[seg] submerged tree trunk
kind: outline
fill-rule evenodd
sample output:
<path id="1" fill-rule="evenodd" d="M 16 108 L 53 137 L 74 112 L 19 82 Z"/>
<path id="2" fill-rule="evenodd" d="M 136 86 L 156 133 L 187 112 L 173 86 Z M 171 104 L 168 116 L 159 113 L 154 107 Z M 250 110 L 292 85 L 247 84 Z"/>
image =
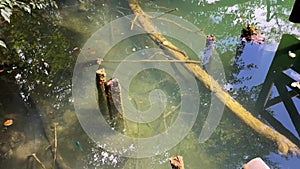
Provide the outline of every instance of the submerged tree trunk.
<path id="1" fill-rule="evenodd" d="M 259 133 L 263 135 L 269 139 L 277 143 L 279 151 L 284 154 L 291 153 L 296 154 L 300 154 L 300 149 L 292 142 L 283 135 L 279 133 L 262 122 L 256 118 L 239 103 L 235 99 L 231 97 L 229 93 L 224 90 L 220 85 L 197 64 L 189 63 L 185 63 L 184 66 L 198 78 L 209 90 L 213 91 L 218 98 L 236 115 L 242 120 L 249 126 Z M 153 41 L 159 43 L 160 47 L 168 51 L 168 53 L 178 60 L 187 61 L 189 60 L 186 54 L 175 46 L 169 41 L 161 34 L 156 31 L 154 26 L 151 21 L 151 17 L 144 13 L 142 9 L 139 5 L 137 0 L 128 0 L 129 5 L 131 9 L 136 16 L 135 23 L 140 25 L 148 34 Z"/>

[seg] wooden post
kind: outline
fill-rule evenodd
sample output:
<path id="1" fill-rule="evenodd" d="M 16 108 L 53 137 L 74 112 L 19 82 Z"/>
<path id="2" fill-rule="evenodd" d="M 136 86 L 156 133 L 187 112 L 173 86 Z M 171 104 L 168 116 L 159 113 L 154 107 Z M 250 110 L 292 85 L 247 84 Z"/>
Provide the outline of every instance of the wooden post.
<path id="1" fill-rule="evenodd" d="M 106 81 L 106 76 L 105 69 L 103 68 L 96 71 L 96 82 L 98 91 L 98 95 L 99 107 L 102 114 L 112 127 L 116 127 L 118 129 L 123 130 L 125 125 L 124 126 L 123 113 L 123 108 L 121 96 L 121 88 L 119 82 L 117 78 L 113 78 L 109 80 Z"/>
<path id="2" fill-rule="evenodd" d="M 117 78 L 113 78 L 105 82 L 105 92 L 107 97 L 107 101 L 110 118 L 112 120 L 113 126 L 117 128 L 118 129 L 124 129 L 123 118 L 123 108 L 121 96 L 121 88 L 119 82 Z"/>
<path id="3" fill-rule="evenodd" d="M 216 80 L 215 80 L 209 75 L 199 65 L 188 63 L 183 64 L 189 71 L 193 73 L 195 77 L 201 81 L 205 86 L 205 87 L 214 92 L 217 97 L 237 116 L 249 126 L 255 130 L 258 133 L 263 135 L 267 138 L 277 143 L 279 151 L 284 154 L 291 153 L 296 154 L 300 154 L 300 149 L 296 145 L 283 135 L 279 133 L 273 129 L 256 118 L 239 103 L 235 99 L 231 97 L 229 93 L 220 86 Z M 151 17 L 145 14 L 142 9 L 139 5 L 137 0 L 128 0 L 129 5 L 134 14 L 138 16 L 136 22 L 147 32 L 151 39 L 159 44 L 161 48 L 165 49 L 170 55 L 179 60 L 183 60 L 185 61 L 189 60 L 187 54 L 183 51 L 182 51 L 165 38 L 162 34 L 157 32 L 154 26 L 151 21 Z"/>
<path id="4" fill-rule="evenodd" d="M 107 99 L 105 89 L 106 76 L 105 69 L 103 68 L 96 71 L 96 84 L 98 91 L 98 102 L 100 110 L 102 114 L 105 118 L 107 121 L 111 121 L 109 112 Z"/>

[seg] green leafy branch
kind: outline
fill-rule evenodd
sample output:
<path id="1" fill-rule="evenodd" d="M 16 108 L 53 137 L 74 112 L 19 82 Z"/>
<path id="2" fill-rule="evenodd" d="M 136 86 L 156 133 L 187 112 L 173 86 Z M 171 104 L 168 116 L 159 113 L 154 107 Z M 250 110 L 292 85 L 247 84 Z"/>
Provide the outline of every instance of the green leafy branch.
<path id="1" fill-rule="evenodd" d="M 43 9 L 49 6 L 52 7 L 58 8 L 56 2 L 53 0 L 36 0 L 28 2 L 27 3 L 22 1 L 14 0 L 0 0 L 0 10 L 1 16 L 6 22 L 10 23 L 10 18 L 13 13 L 14 9 L 20 9 L 28 13 L 31 13 L 32 10 L 37 9 Z M 2 40 L 0 40 L 0 46 L 6 48 L 6 45 L 4 41 Z"/>

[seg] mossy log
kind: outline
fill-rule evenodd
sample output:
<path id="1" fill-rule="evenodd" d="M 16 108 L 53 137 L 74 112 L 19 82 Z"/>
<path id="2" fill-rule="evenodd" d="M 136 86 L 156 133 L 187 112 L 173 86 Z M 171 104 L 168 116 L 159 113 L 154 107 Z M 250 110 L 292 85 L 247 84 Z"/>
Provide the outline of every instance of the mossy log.
<path id="1" fill-rule="evenodd" d="M 197 64 L 189 63 L 184 63 L 184 65 L 189 71 L 193 73 L 196 78 L 198 79 L 211 91 L 237 116 L 249 126 L 255 130 L 258 133 L 263 135 L 267 138 L 277 143 L 279 151 L 283 154 L 291 153 L 296 154 L 300 154 L 300 149 L 296 145 L 283 135 L 278 132 L 262 122 L 255 117 L 238 102 L 233 98 L 232 98 L 228 92 L 223 89 L 217 81 L 213 79 L 210 75 Z M 182 51 L 165 38 L 162 34 L 156 31 L 155 27 L 151 21 L 151 17 L 144 13 L 142 9 L 139 5 L 138 0 L 128 0 L 128 3 L 131 9 L 137 18 L 135 22 L 137 24 L 146 31 L 152 40 L 158 44 L 165 50 L 173 57 L 178 60 L 188 61 L 189 60 L 187 56 L 184 51 Z"/>

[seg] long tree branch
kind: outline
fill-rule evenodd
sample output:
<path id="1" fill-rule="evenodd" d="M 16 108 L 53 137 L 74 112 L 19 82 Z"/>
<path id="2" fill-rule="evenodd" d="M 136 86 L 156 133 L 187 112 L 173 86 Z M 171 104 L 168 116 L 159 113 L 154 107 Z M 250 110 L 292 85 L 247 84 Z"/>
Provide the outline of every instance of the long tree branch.
<path id="1" fill-rule="evenodd" d="M 184 63 L 185 66 L 189 71 L 193 73 L 195 77 L 201 81 L 209 90 L 213 91 L 218 98 L 237 116 L 249 126 L 259 133 L 263 135 L 267 138 L 277 143 L 279 151 L 284 154 L 291 153 L 296 154 L 300 154 L 300 149 L 296 145 L 283 135 L 278 132 L 262 122 L 256 118 L 238 102 L 230 96 L 230 94 L 221 87 L 216 80 L 215 80 L 209 75 L 198 65 L 190 63 Z M 157 32 L 155 29 L 155 27 L 151 21 L 151 17 L 144 13 L 142 9 L 139 5 L 137 0 L 128 0 L 129 5 L 134 14 L 137 16 L 136 22 L 145 30 L 153 41 L 159 43 L 160 47 L 166 50 L 175 58 L 179 60 L 185 61 L 189 60 L 186 53 L 182 51 L 165 38 L 162 34 Z"/>

